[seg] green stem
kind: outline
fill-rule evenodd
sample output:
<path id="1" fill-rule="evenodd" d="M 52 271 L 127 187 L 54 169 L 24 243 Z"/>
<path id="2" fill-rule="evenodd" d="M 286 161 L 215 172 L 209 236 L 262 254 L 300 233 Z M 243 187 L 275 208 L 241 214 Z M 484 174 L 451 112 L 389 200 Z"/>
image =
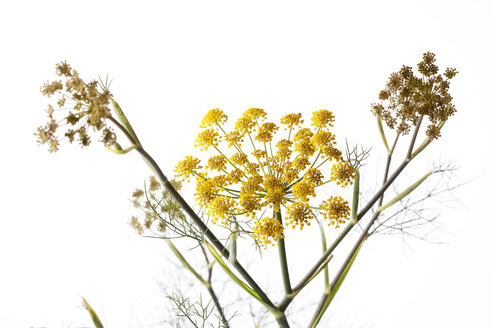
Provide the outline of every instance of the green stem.
<path id="1" fill-rule="evenodd" d="M 344 229 L 340 234 L 323 254 L 320 258 L 312 267 L 308 272 L 301 280 L 293 289 L 295 291 L 301 290 L 319 271 L 319 268 L 323 266 L 329 259 L 335 249 L 338 245 L 355 225 L 352 221 L 349 221 L 347 225 Z M 289 297 L 286 295 L 280 302 L 278 307 L 281 311 L 285 310 L 292 301 L 294 297 Z"/>
<path id="2" fill-rule="evenodd" d="M 243 152 L 240 147 L 239 145 L 234 142 L 233 144 L 235 148 L 239 153 L 243 153 Z M 218 122 L 214 123 L 219 127 L 222 132 L 223 132 L 224 136 L 227 135 L 227 134 L 222 127 Z"/>
<path id="3" fill-rule="evenodd" d="M 223 324 L 224 328 L 228 328 L 230 327 L 228 322 L 226 318 L 222 308 L 219 302 L 219 300 L 215 293 L 215 292 L 212 286 L 210 285 L 209 289 L 208 287 L 207 289 L 214 303 L 215 307 L 219 313 L 220 318 Z"/>
<path id="4" fill-rule="evenodd" d="M 266 143 L 264 142 L 265 156 L 268 170 L 270 175 L 273 175 L 273 173 L 270 165 L 269 158 L 268 154 L 267 149 Z"/>
<path id="5" fill-rule="evenodd" d="M 317 156 L 311 166 L 310 169 L 313 168 L 319 158 L 321 154 L 321 151 L 319 151 Z"/>
<path id="6" fill-rule="evenodd" d="M 332 300 L 336 292 L 343 282 L 344 279 L 363 243 L 367 239 L 370 229 L 380 214 L 380 210 L 377 209 L 356 242 L 330 285 L 330 289 L 334 294 L 327 294 L 323 296 L 314 315 L 310 327 L 315 327 L 321 318 L 321 317 Z M 380 190 L 369 203 L 372 202 L 371 207 L 375 202 L 379 200 L 379 206 L 381 206 L 385 190 L 389 187 L 396 178 L 403 170 L 410 161 L 412 152 L 419 129 L 422 122 L 422 115 L 418 121 L 408 149 L 407 156 L 400 166 L 389 179 L 387 179 L 392 155 L 398 139 L 398 135 L 396 136 L 394 144 L 388 155 L 383 182 L 384 182 L 383 186 Z M 367 211 L 368 204 L 361 212 L 358 216 L 359 220 Z"/>
<path id="7" fill-rule="evenodd" d="M 412 159 L 415 157 L 423 150 L 429 145 L 432 140 L 428 138 L 426 138 L 418 148 L 412 153 L 411 157 Z M 439 131 L 442 128 L 445 122 L 446 121 L 441 121 L 438 125 Z"/>
<path id="8" fill-rule="evenodd" d="M 379 130 L 381 136 L 385 147 L 389 155 L 391 152 L 389 148 L 388 145 L 384 131 L 382 124 L 380 115 L 377 115 L 377 122 Z"/>
<path id="9" fill-rule="evenodd" d="M 255 153 L 257 149 L 256 148 L 252 138 L 249 132 L 247 133 L 252 145 L 254 151 Z M 257 158 L 258 163 L 263 173 L 264 176 L 265 174 L 265 172 L 263 166 L 262 167 L 261 162 L 259 158 Z M 256 159 L 256 156 L 255 157 Z"/>
<path id="10" fill-rule="evenodd" d="M 395 197 L 390 201 L 383 205 L 379 205 L 378 212 L 381 212 L 391 206 L 398 202 L 407 196 L 412 192 L 424 181 L 432 174 L 435 172 L 431 171 L 430 171 L 426 174 L 420 179 Z"/>
<path id="11" fill-rule="evenodd" d="M 353 197 L 352 204 L 351 220 L 353 223 L 357 223 L 358 219 L 357 215 L 359 199 L 359 192 L 360 174 L 358 170 L 357 169 L 356 174 L 354 181 Z"/>
<path id="12" fill-rule="evenodd" d="M 284 288 L 286 295 L 289 295 L 292 291 L 288 267 L 284 238 L 280 238 L 278 244 L 278 245 L 280 264 L 282 276 Z M 279 210 L 278 212 L 274 212 L 274 215 L 277 220 L 282 224 L 282 218 L 281 213 Z"/>
<path id="13" fill-rule="evenodd" d="M 227 156 L 226 156 L 221 152 L 217 146 L 213 145 L 216 150 L 235 168 L 237 168 L 234 163 L 231 162 Z"/>
<path id="14" fill-rule="evenodd" d="M 236 226 L 233 232 L 232 231 L 231 239 L 230 252 L 230 256 L 229 260 L 234 263 L 237 259 L 237 238 L 239 233 L 238 232 L 238 225 L 236 221 Z"/>
<path id="15" fill-rule="evenodd" d="M 277 314 L 275 317 L 277 322 L 279 326 L 279 328 L 290 328 L 289 324 L 285 315 L 286 314 L 282 312 L 282 313 Z"/>
<path id="16" fill-rule="evenodd" d="M 224 326 L 224 328 L 228 328 L 230 327 L 228 322 L 225 316 L 224 311 L 212 285 L 213 262 L 211 263 L 208 258 L 207 254 L 203 246 L 203 244 L 200 244 L 200 247 L 204 256 L 205 260 L 207 264 L 208 273 L 208 277 L 207 279 L 208 285 L 207 289 L 214 303 L 215 307 Z"/>
<path id="17" fill-rule="evenodd" d="M 329 290 L 329 286 L 328 265 L 329 261 L 334 257 L 331 254 L 317 269 L 312 275 L 310 275 L 308 279 L 304 281 L 304 283 L 295 287 L 290 294 L 286 295 L 282 301 L 279 306 L 279 310 L 285 311 L 287 307 L 290 303 L 304 287 L 305 287 L 322 271 L 324 271 L 325 285 L 325 290 Z M 322 249 L 323 252 L 326 252 L 326 238 L 323 227 L 322 222 L 319 222 L 318 221 L 321 235 Z"/>
<path id="18" fill-rule="evenodd" d="M 247 284 L 242 281 L 228 266 L 219 253 L 215 249 L 213 245 L 209 243 L 205 240 L 204 242 L 207 247 L 212 255 L 215 259 L 217 263 L 221 266 L 224 271 L 236 284 L 261 303 L 270 311 L 273 313 L 278 310 L 275 306 L 270 303 L 268 303 L 254 290 Z M 235 263 L 230 263 L 233 265 Z"/>
<path id="19" fill-rule="evenodd" d="M 318 307 L 312 320 L 308 327 L 312 328 L 316 327 L 337 293 L 339 289 L 350 269 L 362 245 L 362 243 L 355 253 L 351 258 L 349 264 L 345 268 L 340 278 L 336 284 L 326 287 L 319 303 Z"/>
<path id="20" fill-rule="evenodd" d="M 166 239 L 166 241 L 173 253 L 178 259 L 184 267 L 190 271 L 197 279 L 198 280 L 208 289 L 211 287 L 209 283 L 193 268 L 175 246 L 170 239 Z"/>
<path id="21" fill-rule="evenodd" d="M 326 236 L 324 230 L 323 225 L 321 220 L 319 223 L 320 232 L 321 236 L 322 250 L 323 253 L 326 252 L 327 248 Z M 328 287 L 329 287 L 329 275 L 328 266 L 325 266 L 324 271 L 325 288 Z"/>

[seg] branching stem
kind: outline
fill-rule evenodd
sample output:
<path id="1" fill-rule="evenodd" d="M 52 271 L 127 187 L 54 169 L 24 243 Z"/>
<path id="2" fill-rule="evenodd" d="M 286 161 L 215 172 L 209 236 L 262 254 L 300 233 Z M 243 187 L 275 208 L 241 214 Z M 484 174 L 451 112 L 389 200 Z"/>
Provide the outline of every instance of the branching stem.
<path id="1" fill-rule="evenodd" d="M 169 193 L 190 217 L 197 226 L 224 257 L 228 259 L 229 257 L 229 252 L 221 242 L 205 224 L 178 192 L 169 181 L 153 158 L 144 150 L 143 146 L 137 146 L 136 150 L 138 151 L 154 171 L 165 188 Z M 237 260 L 232 264 L 235 268 L 246 281 L 269 306 L 275 307 L 271 301 L 255 281 Z M 134 145 L 135 143 L 133 138 L 119 122 L 112 117 L 109 117 L 110 121 L 114 123 L 128 138 Z"/>

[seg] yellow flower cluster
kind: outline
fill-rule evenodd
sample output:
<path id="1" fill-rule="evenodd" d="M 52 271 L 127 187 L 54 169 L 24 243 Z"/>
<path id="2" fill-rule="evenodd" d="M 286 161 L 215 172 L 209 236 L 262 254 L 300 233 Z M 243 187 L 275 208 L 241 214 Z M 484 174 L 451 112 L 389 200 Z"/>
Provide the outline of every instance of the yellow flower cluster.
<path id="1" fill-rule="evenodd" d="M 333 165 L 332 167 L 331 176 L 331 180 L 336 182 L 336 184 L 345 187 L 348 185 L 352 185 L 353 182 L 356 174 L 356 170 L 347 162 L 337 162 L 339 163 Z"/>
<path id="2" fill-rule="evenodd" d="M 217 155 L 217 156 L 210 157 L 208 161 L 207 169 L 220 171 L 225 170 L 226 166 L 226 160 L 225 156 L 221 155 Z"/>
<path id="3" fill-rule="evenodd" d="M 285 125 L 286 125 L 286 130 L 289 129 L 293 128 L 293 127 L 303 123 L 302 117 L 300 113 L 296 114 L 289 114 L 285 116 L 281 119 L 281 123 Z"/>
<path id="4" fill-rule="evenodd" d="M 219 139 L 219 135 L 215 130 L 211 129 L 207 129 L 207 130 L 202 131 L 197 137 L 195 141 L 195 146 L 200 147 L 204 150 L 208 150 L 209 146 L 215 147 L 218 145 Z"/>
<path id="5" fill-rule="evenodd" d="M 199 165 L 200 161 L 200 160 L 191 156 L 186 156 L 184 160 L 180 161 L 176 167 L 175 172 L 177 172 L 176 176 L 179 177 L 183 177 L 182 181 L 186 179 L 187 180 L 189 180 L 190 176 L 192 173 L 197 171 L 203 167 Z"/>
<path id="6" fill-rule="evenodd" d="M 253 230 L 253 235 L 252 233 L 253 238 L 263 245 L 266 246 L 273 243 L 277 244 L 279 240 L 284 238 L 282 224 L 276 219 L 268 217 L 265 217 L 256 221 Z"/>
<path id="7" fill-rule="evenodd" d="M 205 116 L 202 121 L 202 125 L 199 127 L 204 128 L 209 126 L 213 126 L 213 125 L 222 123 L 226 121 L 228 117 L 220 109 L 216 108 L 209 111 Z"/>
<path id="8" fill-rule="evenodd" d="M 328 201 L 324 201 L 321 205 L 322 210 L 324 210 L 322 213 L 325 219 L 328 218 L 330 221 L 329 225 L 337 225 L 334 227 L 338 228 L 349 218 L 350 212 L 350 208 L 348 202 L 339 196 L 331 196 Z"/>
<path id="9" fill-rule="evenodd" d="M 212 216 L 212 222 L 226 225 L 243 217 L 254 228 L 252 235 L 258 243 L 265 245 L 277 242 L 279 238 L 283 238 L 283 226 L 279 215 L 284 207 L 286 216 L 285 226 L 300 227 L 309 226 L 314 217 L 312 212 L 316 189 L 328 182 L 320 167 L 328 161 L 335 161 L 330 179 L 343 186 L 351 184 L 355 176 L 355 170 L 347 163 L 342 160 L 341 151 L 336 148 L 335 135 L 328 129 L 333 126 L 334 114 L 327 110 L 320 110 L 313 113 L 311 127 L 303 127 L 302 114 L 288 114 L 279 120 L 288 132 L 286 137 L 275 139 L 280 127 L 272 122 L 266 122 L 267 116 L 264 110 L 257 108 L 250 108 L 235 122 L 233 130 L 228 132 L 224 125 L 228 117 L 219 109 L 213 109 L 206 114 L 202 121 L 202 130 L 196 139 L 195 145 L 203 150 L 215 147 L 216 153 L 209 157 L 206 167 L 203 171 L 199 159 L 188 156 L 175 167 L 176 176 L 186 180 L 193 174 L 197 181 L 195 193 L 198 204 Z M 321 214 L 338 224 L 342 222 L 345 214 L 338 205 L 339 197 L 321 206 Z M 264 210 L 272 208 L 273 215 L 269 217 L 264 215 Z M 227 145 L 226 151 L 219 145 L 223 139 Z"/>
<path id="10" fill-rule="evenodd" d="M 302 231 L 304 225 L 309 226 L 311 221 L 314 217 L 310 208 L 307 203 L 295 203 L 287 209 L 287 216 L 286 225 L 291 225 L 292 227 L 299 226 Z"/>

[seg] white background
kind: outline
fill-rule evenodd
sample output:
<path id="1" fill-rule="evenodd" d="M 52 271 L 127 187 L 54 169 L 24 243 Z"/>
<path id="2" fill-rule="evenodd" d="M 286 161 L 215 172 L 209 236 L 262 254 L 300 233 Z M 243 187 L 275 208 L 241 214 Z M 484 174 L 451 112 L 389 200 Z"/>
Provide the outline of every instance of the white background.
<path id="1" fill-rule="evenodd" d="M 137 155 L 115 156 L 96 143 L 83 151 L 76 145 L 63 144 L 59 153 L 51 154 L 35 143 L 34 130 L 46 122 L 45 109 L 48 102 L 38 90 L 45 81 L 54 79 L 54 64 L 65 59 L 88 80 L 107 74 L 113 79 L 112 92 L 127 114 L 142 141 L 170 177 L 175 163 L 193 150 L 193 143 L 202 115 L 211 108 L 221 107 L 233 120 L 250 107 L 263 107 L 274 120 L 289 112 L 309 113 L 325 107 L 335 112 L 337 138 L 374 147 L 370 162 L 381 168 L 385 158 L 370 107 L 390 74 L 404 65 L 415 66 L 425 51 L 436 52 L 439 67 L 456 67 L 460 72 L 451 85 L 458 113 L 445 125 L 442 139 L 432 145 L 399 182 L 402 187 L 423 174 L 437 162 L 453 162 L 459 167 L 452 184 L 470 182 L 453 193 L 462 204 L 440 205 L 443 228 L 431 237 L 441 245 L 393 237 L 376 237 L 367 243 L 335 301 L 336 306 L 330 315 L 331 327 L 491 327 L 492 266 L 490 252 L 491 217 L 489 208 L 491 131 L 491 57 L 492 7 L 490 1 L 416 1 L 122 1 L 2 1 L 0 5 L 1 184 L 0 245 L 0 327 L 89 327 L 93 325 L 80 303 L 83 295 L 99 313 L 106 327 L 141 327 L 159 322 L 159 310 L 169 306 L 157 284 L 173 284 L 160 273 L 166 268 L 165 243 L 136 236 L 126 223 L 135 212 L 128 200 L 133 189 L 141 186 L 150 173 Z M 380 171 L 369 171 L 362 183 L 368 188 L 373 188 Z M 300 256 L 319 252 L 295 245 L 290 250 Z"/>

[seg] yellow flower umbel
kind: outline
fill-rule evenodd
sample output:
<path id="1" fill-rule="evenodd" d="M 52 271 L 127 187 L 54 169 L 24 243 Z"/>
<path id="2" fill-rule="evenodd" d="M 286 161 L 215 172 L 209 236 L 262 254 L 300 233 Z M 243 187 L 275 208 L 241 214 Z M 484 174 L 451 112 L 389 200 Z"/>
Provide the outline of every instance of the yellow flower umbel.
<path id="1" fill-rule="evenodd" d="M 264 110 L 257 108 L 250 108 L 235 122 L 233 131 L 226 131 L 225 124 L 228 117 L 219 109 L 212 109 L 203 118 L 201 126 L 202 130 L 196 139 L 195 145 L 203 151 L 211 150 L 215 153 L 210 155 L 203 171 L 198 159 L 188 156 L 177 164 L 175 171 L 184 181 L 193 175 L 197 181 L 195 193 L 197 202 L 211 215 L 213 223 L 219 222 L 226 226 L 234 222 L 245 222 L 253 228 L 252 236 L 261 245 L 275 244 L 284 237 L 284 226 L 299 227 L 309 226 L 314 217 L 313 208 L 320 210 L 323 216 L 338 226 L 343 223 L 347 215 L 345 206 L 347 202 L 339 197 L 330 199 L 320 204 L 314 204 L 317 189 L 331 180 L 324 180 L 329 175 L 333 181 L 343 186 L 351 184 L 355 175 L 355 170 L 349 163 L 342 160 L 342 152 L 336 148 L 335 136 L 329 129 L 333 126 L 334 114 L 327 110 L 320 110 L 313 113 L 310 127 L 300 126 L 303 122 L 301 114 L 288 114 L 279 121 L 286 129 L 282 129 L 273 122 L 265 122 L 267 116 Z M 334 170 L 323 173 L 323 164 L 330 161 L 334 163 Z M 286 131 L 284 136 L 276 137 L 278 131 Z M 284 209 L 286 215 L 283 223 L 280 214 Z M 265 215 L 266 209 L 271 209 L 274 215 Z M 221 140 L 225 140 L 227 147 L 221 147 Z"/>

